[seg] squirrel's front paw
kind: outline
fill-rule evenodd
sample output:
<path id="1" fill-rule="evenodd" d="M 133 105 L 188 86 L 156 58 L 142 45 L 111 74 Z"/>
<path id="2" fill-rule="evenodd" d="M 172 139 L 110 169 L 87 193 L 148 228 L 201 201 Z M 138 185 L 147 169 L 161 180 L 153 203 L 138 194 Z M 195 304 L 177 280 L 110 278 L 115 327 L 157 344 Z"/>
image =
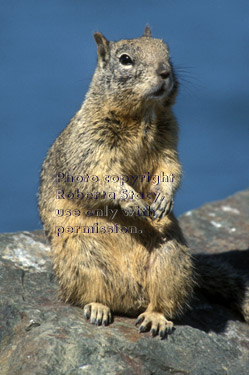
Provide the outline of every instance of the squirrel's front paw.
<path id="1" fill-rule="evenodd" d="M 138 316 L 137 320 L 135 324 L 137 325 L 141 324 L 139 328 L 139 332 L 143 332 L 150 331 L 153 337 L 157 335 L 159 335 L 162 339 L 166 337 L 166 335 L 172 332 L 173 330 L 173 324 L 172 322 L 167 320 L 163 314 L 158 312 L 144 312 Z"/>
<path id="2" fill-rule="evenodd" d="M 172 210 L 174 201 L 173 202 L 173 197 L 162 196 L 160 197 L 159 195 L 158 199 L 153 202 L 151 206 L 151 211 L 154 212 L 153 220 L 156 219 L 161 219 L 165 216 L 170 214 Z"/>

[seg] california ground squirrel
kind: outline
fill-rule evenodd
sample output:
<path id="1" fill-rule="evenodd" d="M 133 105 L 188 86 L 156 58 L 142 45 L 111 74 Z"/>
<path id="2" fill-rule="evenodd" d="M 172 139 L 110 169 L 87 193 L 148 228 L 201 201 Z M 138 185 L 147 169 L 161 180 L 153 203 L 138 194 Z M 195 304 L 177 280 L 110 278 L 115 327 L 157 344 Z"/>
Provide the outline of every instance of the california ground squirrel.
<path id="1" fill-rule="evenodd" d="M 198 282 L 207 289 L 212 288 L 212 274 L 220 279 L 219 268 L 203 264 L 202 257 L 195 258 L 191 256 L 177 221 L 172 212 L 173 198 L 181 180 L 181 168 L 177 154 L 178 126 L 171 109 L 177 92 L 178 83 L 170 60 L 168 48 L 162 40 L 152 38 L 151 31 L 147 25 L 142 38 L 110 42 L 100 33 L 95 33 L 94 37 L 97 44 L 98 64 L 83 105 L 66 128 L 58 137 L 49 151 L 42 167 L 39 200 L 40 215 L 52 246 L 54 266 L 63 299 L 84 308 L 84 315 L 91 323 L 107 325 L 112 321 L 111 312 L 133 315 L 140 314 L 137 321 L 141 332 L 150 329 L 153 336 L 158 334 L 162 337 L 172 330 L 173 324 L 170 320 L 180 316 L 189 304 L 195 287 Z M 221 287 L 230 299 L 231 292 L 223 276 L 231 273 L 231 268 L 223 266 Z M 248 321 L 249 316 L 247 304 L 239 298 L 238 306 Z M 240 293 L 235 272 L 230 283 Z M 202 278 L 209 276 L 211 286 Z"/>

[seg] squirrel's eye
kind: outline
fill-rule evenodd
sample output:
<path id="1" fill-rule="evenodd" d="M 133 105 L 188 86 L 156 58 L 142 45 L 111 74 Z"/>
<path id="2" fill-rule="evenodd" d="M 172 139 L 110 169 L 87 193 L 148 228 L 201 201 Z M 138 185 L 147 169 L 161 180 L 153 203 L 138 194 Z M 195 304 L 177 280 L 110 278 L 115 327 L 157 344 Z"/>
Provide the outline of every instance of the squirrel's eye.
<path id="1" fill-rule="evenodd" d="M 132 59 L 126 54 L 122 54 L 119 59 L 120 63 L 123 65 L 131 65 L 132 63 Z"/>

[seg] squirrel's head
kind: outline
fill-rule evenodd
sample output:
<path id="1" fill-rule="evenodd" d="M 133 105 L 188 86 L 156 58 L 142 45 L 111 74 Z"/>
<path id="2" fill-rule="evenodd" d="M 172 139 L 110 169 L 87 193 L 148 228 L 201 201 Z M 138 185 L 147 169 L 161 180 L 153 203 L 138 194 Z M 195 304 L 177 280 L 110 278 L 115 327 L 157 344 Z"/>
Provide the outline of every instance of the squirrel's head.
<path id="1" fill-rule="evenodd" d="M 135 106 L 148 101 L 167 103 L 171 104 L 177 88 L 177 81 L 170 60 L 168 47 L 162 40 L 153 38 L 150 28 L 146 26 L 143 36 L 137 39 L 123 40 L 116 42 L 109 41 L 100 33 L 95 33 L 94 37 L 97 44 L 98 60 L 98 64 L 94 78 L 94 86 L 99 85 L 100 93 L 113 102 L 120 103 L 125 100 L 127 105 Z"/>

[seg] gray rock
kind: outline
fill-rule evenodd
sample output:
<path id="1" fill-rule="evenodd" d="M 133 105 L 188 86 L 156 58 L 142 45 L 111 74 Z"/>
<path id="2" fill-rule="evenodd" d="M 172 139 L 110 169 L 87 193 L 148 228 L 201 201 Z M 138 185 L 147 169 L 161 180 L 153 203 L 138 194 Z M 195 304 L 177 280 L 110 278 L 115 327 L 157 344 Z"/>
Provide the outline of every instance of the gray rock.
<path id="1" fill-rule="evenodd" d="M 1 292 L 0 311 L 0 375 L 81 375 L 85 374 L 136 375 L 188 374 L 199 375 L 237 375 L 248 374 L 249 364 L 249 326 L 237 315 L 229 309 L 221 305 L 212 303 L 202 296 L 194 302 L 193 308 L 181 321 L 177 322 L 175 332 L 164 340 L 150 337 L 149 333 L 139 334 L 134 324 L 136 319 L 116 316 L 113 324 L 107 327 L 95 327 L 85 321 L 81 309 L 61 302 L 57 296 L 58 287 L 52 270 L 49 246 L 42 231 L 0 234 L 0 288 Z M 243 272 L 248 272 L 249 266 L 248 234 L 249 214 L 249 190 L 237 194 L 222 201 L 205 205 L 199 209 L 188 212 L 180 218 L 182 228 L 194 253 L 207 252 L 213 257 L 221 257 L 231 262 Z"/>

